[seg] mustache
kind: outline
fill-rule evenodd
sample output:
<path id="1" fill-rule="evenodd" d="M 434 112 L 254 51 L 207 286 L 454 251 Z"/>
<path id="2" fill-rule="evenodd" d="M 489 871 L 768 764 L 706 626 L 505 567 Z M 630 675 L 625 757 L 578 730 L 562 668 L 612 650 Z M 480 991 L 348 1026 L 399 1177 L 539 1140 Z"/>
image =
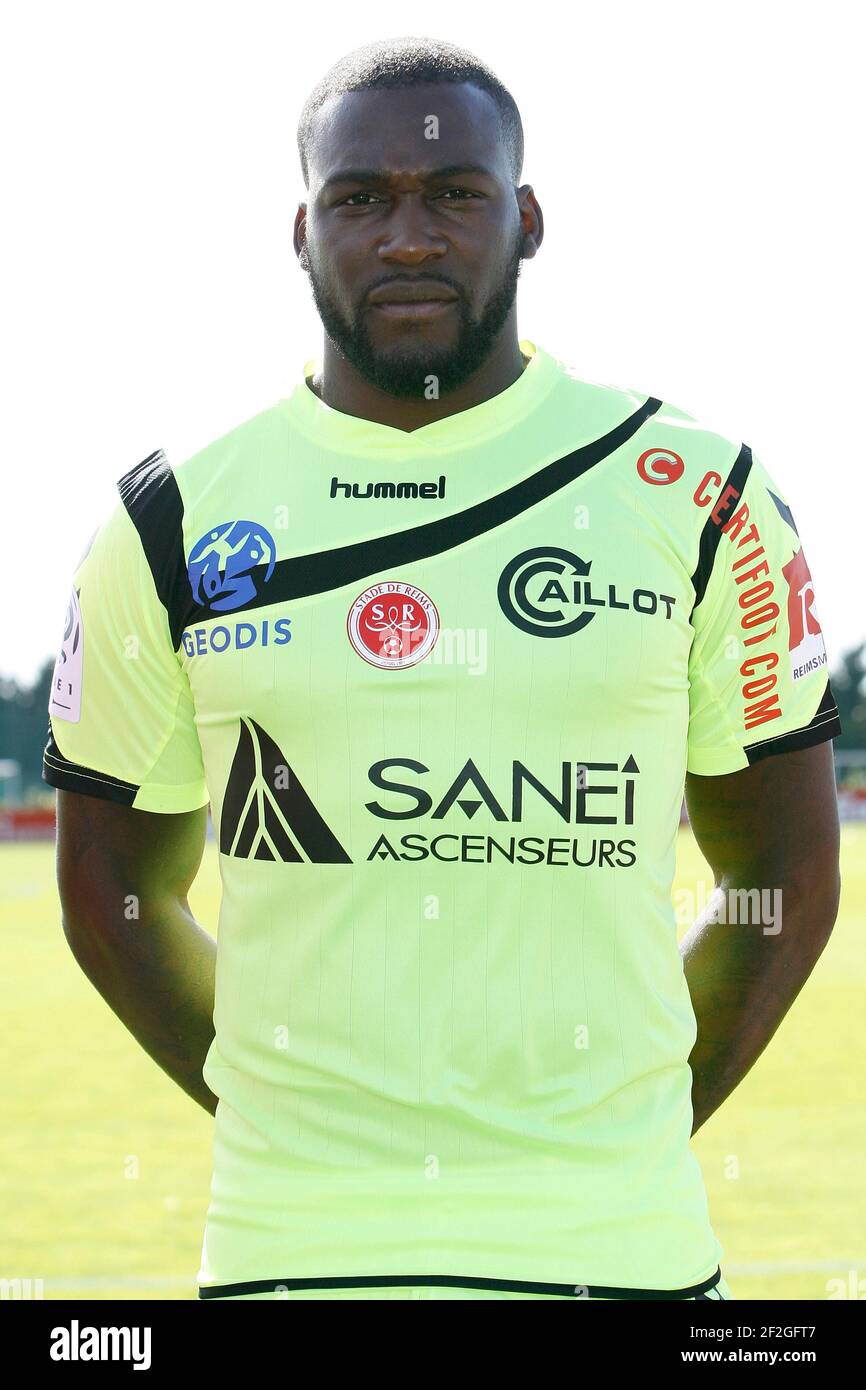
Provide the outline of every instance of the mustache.
<path id="1" fill-rule="evenodd" d="M 440 285 L 449 289 L 459 298 L 463 297 L 462 287 L 450 277 L 426 273 L 413 276 L 391 276 L 377 280 L 367 286 L 361 298 L 363 303 L 371 294 L 380 289 L 389 288 L 398 286 L 409 287 L 420 283 Z"/>

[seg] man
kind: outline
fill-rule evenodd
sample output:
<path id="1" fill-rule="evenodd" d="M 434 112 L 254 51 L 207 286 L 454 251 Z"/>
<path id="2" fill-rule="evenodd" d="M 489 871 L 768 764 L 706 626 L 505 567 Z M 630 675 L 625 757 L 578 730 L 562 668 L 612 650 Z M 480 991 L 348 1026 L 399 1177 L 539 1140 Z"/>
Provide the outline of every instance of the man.
<path id="1" fill-rule="evenodd" d="M 840 880 L 831 737 L 840 732 L 808 567 L 785 494 L 746 445 L 723 438 L 656 397 L 581 380 L 516 331 L 516 280 L 542 243 L 543 217 L 532 187 L 520 184 L 523 133 L 514 101 L 484 64 L 447 44 L 412 39 L 368 47 L 337 64 L 307 101 L 298 134 L 308 198 L 296 214 L 295 243 L 325 329 L 324 353 L 290 395 L 172 470 L 159 450 L 119 479 L 121 499 L 78 567 L 53 694 L 44 777 L 58 789 L 59 879 L 65 930 L 78 961 L 129 1029 L 170 1076 L 216 1116 L 214 1175 L 199 1280 L 203 1298 L 729 1298 L 690 1137 L 753 1066 L 808 976 L 834 925 Z M 715 875 L 714 897 L 678 952 L 670 894 L 684 785 L 693 829 Z M 209 803 L 219 844 L 223 890 L 218 949 L 192 919 L 186 897 L 202 855 Z"/>

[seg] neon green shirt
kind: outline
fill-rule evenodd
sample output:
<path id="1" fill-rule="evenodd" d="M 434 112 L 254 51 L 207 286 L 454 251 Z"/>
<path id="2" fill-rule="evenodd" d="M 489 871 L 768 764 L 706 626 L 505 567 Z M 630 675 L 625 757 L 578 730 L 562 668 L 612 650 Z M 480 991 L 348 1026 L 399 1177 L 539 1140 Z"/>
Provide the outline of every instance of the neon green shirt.
<path id="1" fill-rule="evenodd" d="M 218 1097 L 212 1194 L 199 1277 L 201 1286 L 404 1275 L 679 1290 L 710 1276 L 720 1260 L 692 1150 L 689 1054 L 697 1032 L 676 940 L 671 888 L 685 772 L 715 776 L 840 733 L 808 566 L 782 491 L 750 451 L 652 397 L 582 380 L 528 341 L 524 374 L 496 398 L 407 434 L 326 407 L 306 384 L 172 470 L 160 450 L 119 480 L 121 497 L 77 569 L 52 698 L 43 776 L 53 785 L 163 813 L 211 805 L 222 874 L 214 1038 L 203 1075 Z"/>

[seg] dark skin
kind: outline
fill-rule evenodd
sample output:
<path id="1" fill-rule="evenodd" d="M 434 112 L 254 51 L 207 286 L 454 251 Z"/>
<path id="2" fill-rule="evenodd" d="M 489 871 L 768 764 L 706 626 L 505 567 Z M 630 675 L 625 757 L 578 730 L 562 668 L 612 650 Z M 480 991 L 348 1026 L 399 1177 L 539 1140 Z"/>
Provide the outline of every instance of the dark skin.
<path id="1" fill-rule="evenodd" d="M 309 202 L 300 206 L 295 227 L 296 252 L 308 247 L 346 314 L 366 313 L 376 348 L 387 354 L 409 341 L 448 346 L 457 330 L 453 311 L 443 307 L 428 314 L 375 313 L 366 293 L 391 276 L 445 276 L 477 316 L 498 282 L 509 241 L 519 226 L 524 257 L 534 256 L 544 234 L 541 212 L 530 185 L 515 190 L 492 102 L 469 86 L 429 89 L 351 94 L 326 110 L 311 151 Z M 801 989 L 831 934 L 839 901 L 839 833 L 832 746 L 828 742 L 809 749 L 773 755 L 742 771 L 718 777 L 686 776 L 685 794 L 694 832 L 722 893 L 735 889 L 782 890 L 782 930 L 766 932 L 762 923 L 720 923 L 714 900 L 681 944 L 684 968 L 697 1020 L 697 1040 L 692 1052 L 694 1133 L 722 1103 L 756 1062 Z M 133 1035 L 174 1081 L 212 1114 L 217 1102 L 200 1075 L 213 1029 L 215 944 L 190 915 L 187 894 L 199 868 L 205 840 L 207 810 L 177 815 L 158 815 L 59 790 L 57 860 L 64 929 L 77 961 Z M 407 432 L 481 403 L 514 383 L 523 367 L 513 308 L 480 368 L 462 386 L 436 400 L 398 400 L 372 385 L 325 339 L 322 377 L 315 385 L 326 405 Z M 333 183 L 334 173 L 347 168 L 386 171 L 383 177 Z M 439 142 L 422 139 L 423 117 L 433 110 L 443 116 Z M 138 898 L 138 916 L 130 920 L 126 906 L 130 893 Z M 451 197 L 457 187 L 475 195 Z"/>
<path id="2" fill-rule="evenodd" d="M 499 282 L 507 242 L 519 223 L 523 235 L 522 258 L 533 258 L 543 238 L 543 214 L 530 184 L 515 188 L 495 106 L 487 94 L 470 85 L 417 88 L 350 93 L 322 109 L 309 155 L 308 202 L 298 205 L 293 242 L 300 257 L 309 240 L 319 266 L 347 315 L 357 308 L 367 316 L 375 345 L 385 351 L 410 336 L 440 347 L 456 340 L 456 313 L 446 311 L 420 323 L 385 317 L 364 300 L 369 290 L 390 277 L 448 277 L 476 315 Z M 525 364 L 519 349 L 516 310 L 513 306 L 486 361 L 470 380 L 445 398 L 410 401 L 396 399 L 365 380 L 325 334 L 322 373 L 312 384 L 323 401 L 336 410 L 407 431 L 479 404 L 514 384 Z M 425 118 L 432 112 L 440 116 L 439 139 L 425 139 Z M 340 177 L 348 171 L 380 172 L 382 177 Z"/>
<path id="3" fill-rule="evenodd" d="M 697 1024 L 697 1038 L 689 1059 L 693 1075 L 694 1134 L 742 1080 L 767 1045 L 804 984 L 828 940 L 838 912 L 840 888 L 838 814 L 832 744 L 828 741 L 808 749 L 773 755 L 741 771 L 717 777 L 686 776 L 685 792 L 691 827 L 728 906 L 732 889 L 763 889 L 771 906 L 773 889 L 781 891 L 781 931 L 766 913 L 763 925 L 744 910 L 738 914 L 727 906 L 720 923 L 718 907 L 710 897 L 706 910 L 680 944 Z"/>
<path id="4" fill-rule="evenodd" d="M 170 1077 L 210 1113 L 215 1113 L 216 1099 L 202 1078 L 202 1069 L 213 1035 L 216 940 L 193 920 L 187 895 L 199 869 L 206 838 L 207 808 L 180 814 L 150 813 L 78 793 L 57 790 L 57 873 L 65 935 L 78 964 L 138 1042 Z M 129 916 L 129 896 L 137 898 L 137 916 Z"/>

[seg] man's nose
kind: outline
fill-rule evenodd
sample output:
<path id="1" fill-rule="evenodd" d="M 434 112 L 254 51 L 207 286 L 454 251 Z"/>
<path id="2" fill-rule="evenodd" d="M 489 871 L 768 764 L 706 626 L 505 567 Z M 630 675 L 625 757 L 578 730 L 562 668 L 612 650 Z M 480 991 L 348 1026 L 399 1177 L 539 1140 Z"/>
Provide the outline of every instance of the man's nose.
<path id="1" fill-rule="evenodd" d="M 438 258 L 445 254 L 447 245 L 443 238 L 434 231 L 430 224 L 431 216 L 422 199 L 413 197 L 401 198 L 390 215 L 386 232 L 379 245 L 378 253 L 381 260 L 408 265 L 416 265 L 430 258 Z"/>

